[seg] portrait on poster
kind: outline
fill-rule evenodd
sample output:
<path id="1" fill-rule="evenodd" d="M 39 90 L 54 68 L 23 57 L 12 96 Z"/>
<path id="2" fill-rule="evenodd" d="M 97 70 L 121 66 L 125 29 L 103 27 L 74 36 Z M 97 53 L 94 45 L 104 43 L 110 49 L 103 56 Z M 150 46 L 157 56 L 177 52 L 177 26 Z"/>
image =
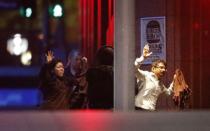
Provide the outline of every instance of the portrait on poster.
<path id="1" fill-rule="evenodd" d="M 145 44 L 148 44 L 151 52 L 152 52 L 152 55 L 148 58 L 145 60 L 144 64 L 150 64 L 156 59 L 161 59 L 166 60 L 166 42 L 165 25 L 165 17 L 164 16 L 160 17 L 145 17 L 140 19 L 140 24 L 141 24 L 140 28 L 141 34 L 141 52 Z"/>

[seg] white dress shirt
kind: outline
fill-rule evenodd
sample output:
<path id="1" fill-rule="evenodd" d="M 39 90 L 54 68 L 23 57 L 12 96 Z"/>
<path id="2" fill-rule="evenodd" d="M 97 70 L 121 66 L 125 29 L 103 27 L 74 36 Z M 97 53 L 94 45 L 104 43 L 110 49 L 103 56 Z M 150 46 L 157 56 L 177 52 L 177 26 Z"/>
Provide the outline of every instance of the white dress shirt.
<path id="1" fill-rule="evenodd" d="M 161 93 L 165 93 L 169 95 L 171 94 L 173 86 L 173 83 L 171 83 L 169 88 L 167 89 L 161 81 L 157 79 L 157 78 L 153 72 L 145 71 L 144 71 L 140 69 L 139 68 L 144 59 L 144 58 L 142 55 L 141 57 L 136 59 L 134 64 L 136 68 L 136 75 L 138 87 L 138 92 L 135 98 L 135 106 L 141 108 L 152 111 L 154 111 L 156 107 L 157 100 L 159 96 Z"/>

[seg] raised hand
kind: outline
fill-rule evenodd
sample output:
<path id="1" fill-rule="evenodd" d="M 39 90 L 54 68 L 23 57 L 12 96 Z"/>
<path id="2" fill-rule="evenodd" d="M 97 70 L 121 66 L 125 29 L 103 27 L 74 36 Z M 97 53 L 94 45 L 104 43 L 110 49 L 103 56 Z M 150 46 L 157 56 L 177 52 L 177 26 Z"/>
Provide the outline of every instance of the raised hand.
<path id="1" fill-rule="evenodd" d="M 48 51 L 45 55 L 47 63 L 51 62 L 54 58 L 54 55 L 52 51 Z"/>
<path id="2" fill-rule="evenodd" d="M 83 72 L 87 72 L 86 71 L 88 67 L 88 61 L 86 57 L 82 57 L 81 59 L 82 63 L 81 64 Z"/>
<path id="3" fill-rule="evenodd" d="M 153 52 L 149 52 L 149 46 L 150 45 L 146 44 L 143 49 L 143 54 L 142 54 L 144 58 L 145 58 L 149 57 L 152 53 Z"/>
<path id="4" fill-rule="evenodd" d="M 87 58 L 86 57 L 82 57 L 81 59 L 84 64 L 87 64 Z"/>

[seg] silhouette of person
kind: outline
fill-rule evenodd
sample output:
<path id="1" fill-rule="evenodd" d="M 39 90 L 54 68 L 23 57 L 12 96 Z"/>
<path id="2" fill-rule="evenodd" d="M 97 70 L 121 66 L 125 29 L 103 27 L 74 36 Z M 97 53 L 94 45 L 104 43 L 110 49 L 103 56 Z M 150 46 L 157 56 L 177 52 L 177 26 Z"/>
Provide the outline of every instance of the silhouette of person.
<path id="1" fill-rule="evenodd" d="M 113 107 L 113 48 L 110 46 L 102 46 L 97 52 L 95 60 L 95 66 L 88 69 L 87 73 L 88 89 L 88 94 L 89 108 L 92 109 L 112 109 Z"/>

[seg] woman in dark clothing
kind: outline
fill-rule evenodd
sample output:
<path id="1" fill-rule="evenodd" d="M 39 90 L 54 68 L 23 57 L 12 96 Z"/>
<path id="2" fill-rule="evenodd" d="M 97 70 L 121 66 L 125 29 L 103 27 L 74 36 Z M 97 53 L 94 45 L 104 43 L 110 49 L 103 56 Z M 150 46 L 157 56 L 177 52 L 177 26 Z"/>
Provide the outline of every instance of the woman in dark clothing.
<path id="1" fill-rule="evenodd" d="M 69 109 L 69 100 L 71 89 L 70 90 L 71 84 L 71 80 L 68 80 L 64 75 L 64 67 L 62 62 L 60 61 L 62 60 L 54 59 L 50 59 L 52 60 L 47 60 L 47 62 L 42 68 L 40 74 L 40 81 L 41 81 L 40 85 L 40 89 L 42 93 L 43 97 L 43 102 L 40 107 L 42 109 L 47 109 L 51 110 L 60 109 L 60 110 Z"/>

